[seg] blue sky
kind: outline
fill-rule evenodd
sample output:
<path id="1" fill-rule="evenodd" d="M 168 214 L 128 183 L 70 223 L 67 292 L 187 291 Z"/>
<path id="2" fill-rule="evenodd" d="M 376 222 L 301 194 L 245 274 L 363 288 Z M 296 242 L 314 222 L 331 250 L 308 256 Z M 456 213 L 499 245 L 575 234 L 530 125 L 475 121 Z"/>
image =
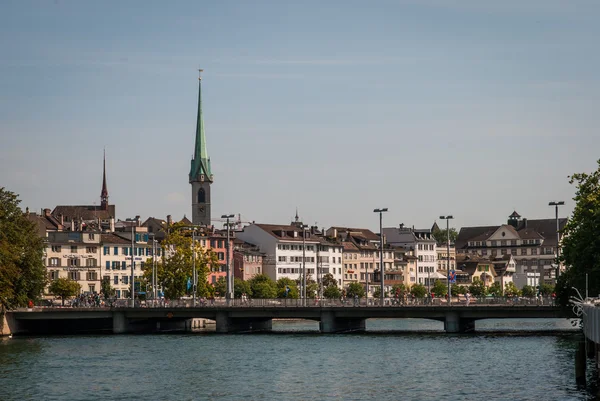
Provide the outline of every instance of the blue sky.
<path id="1" fill-rule="evenodd" d="M 514 209 L 527 218 L 553 217 L 548 200 L 567 200 L 562 216 L 572 211 L 574 190 L 567 180 L 570 173 L 595 170 L 599 153 L 600 54 L 598 50 L 600 2 L 549 0 L 512 1 L 446 0 L 350 1 L 105 1 L 2 1 L 0 7 L 0 185 L 20 194 L 23 206 L 38 209 L 63 204 L 99 204 L 102 173 L 102 149 L 106 147 L 109 200 L 117 206 L 118 218 L 191 214 L 191 192 L 187 177 L 194 143 L 198 67 L 203 68 L 203 102 L 208 148 L 215 177 L 213 188 L 213 218 L 225 213 L 241 213 L 243 220 L 287 224 L 298 207 L 304 222 L 321 226 L 344 225 L 377 228 L 378 218 L 371 212 L 374 207 L 389 207 L 385 226 L 404 224 L 428 228 L 440 214 L 454 214 L 456 226 L 501 224 Z"/>

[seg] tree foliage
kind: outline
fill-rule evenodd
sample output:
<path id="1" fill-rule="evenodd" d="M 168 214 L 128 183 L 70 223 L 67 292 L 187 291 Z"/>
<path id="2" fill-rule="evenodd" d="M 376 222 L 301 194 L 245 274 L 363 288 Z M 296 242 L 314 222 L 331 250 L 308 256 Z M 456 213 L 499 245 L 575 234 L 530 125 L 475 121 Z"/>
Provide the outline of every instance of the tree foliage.
<path id="1" fill-rule="evenodd" d="M 527 297 L 533 297 L 536 295 L 536 291 L 534 287 L 533 286 L 525 285 L 524 285 L 521 290 L 522 296 Z"/>
<path id="2" fill-rule="evenodd" d="M 106 298 L 110 298 L 114 297 L 116 292 L 114 288 L 112 288 L 109 277 L 104 277 L 101 282 L 101 287 L 100 291 L 102 295 Z"/>
<path id="3" fill-rule="evenodd" d="M 566 271 L 558 279 L 556 288 L 557 300 L 560 304 L 565 305 L 569 303 L 569 297 L 576 294 L 572 287 L 578 288 L 583 295 L 585 289 L 586 273 L 588 274 L 589 282 L 588 286 L 590 294 L 596 295 L 600 293 L 600 160 L 597 161 L 598 166 L 597 170 L 589 174 L 585 173 L 575 173 L 570 178 L 570 183 L 576 185 L 577 189 L 574 199 L 575 203 L 573 213 L 563 230 L 561 261 L 566 265 Z"/>
<path id="4" fill-rule="evenodd" d="M 459 285 L 455 283 L 451 285 L 451 292 L 453 296 L 455 296 L 461 294 L 465 295 L 467 291 L 467 287 Z"/>
<path id="5" fill-rule="evenodd" d="M 446 244 L 448 240 L 448 236 L 447 232 L 449 232 L 445 229 L 435 229 L 432 234 L 434 238 L 438 244 Z M 457 230 L 456 229 L 451 227 L 449 231 L 450 233 L 450 242 L 453 243 L 455 242 L 458 236 Z"/>
<path id="6" fill-rule="evenodd" d="M 272 298 L 276 298 L 277 294 L 277 290 L 276 283 L 271 279 L 267 276 L 263 274 L 258 274 L 248 281 L 250 285 L 252 298 L 265 299 Z"/>
<path id="7" fill-rule="evenodd" d="M 248 281 L 244 281 L 244 280 L 238 278 L 234 278 L 234 297 L 239 299 L 240 297 L 241 299 L 242 294 L 246 294 L 246 296 L 251 297 L 252 295 L 252 290 Z"/>
<path id="8" fill-rule="evenodd" d="M 431 290 L 435 295 L 437 297 L 442 297 L 446 296 L 448 291 L 447 287 L 447 283 L 443 282 L 440 280 L 436 280 Z M 453 293 L 453 295 L 457 295 L 455 294 Z"/>
<path id="9" fill-rule="evenodd" d="M 193 279 L 194 252 L 195 250 L 195 263 L 197 278 L 197 295 L 202 296 L 209 296 L 207 277 L 210 270 L 216 271 L 219 267 L 219 262 L 216 253 L 210 249 L 203 248 L 197 240 L 192 244 L 191 231 L 180 229 L 171 229 L 166 238 L 161 244 L 163 251 L 161 259 L 156 265 L 157 277 L 157 282 L 163 289 L 166 298 L 177 299 L 193 292 L 193 287 L 188 291 L 187 285 L 189 279 Z M 151 281 L 152 274 L 152 258 L 146 261 L 144 268 L 144 278 Z"/>
<path id="10" fill-rule="evenodd" d="M 407 291 L 406 286 L 403 284 L 396 284 L 392 286 L 392 295 L 395 296 L 403 297 L 404 295 Z"/>
<path id="11" fill-rule="evenodd" d="M 52 281 L 49 287 L 49 292 L 54 295 L 60 297 L 62 301 L 63 306 L 65 299 L 73 297 L 79 294 L 81 287 L 76 281 L 66 278 L 59 278 Z"/>
<path id="12" fill-rule="evenodd" d="M 277 289 L 277 298 L 284 298 L 299 299 L 299 292 L 296 281 L 286 277 L 281 277 L 283 278 L 278 279 L 276 283 Z M 288 287 L 289 291 L 286 296 L 286 287 Z"/>
<path id="13" fill-rule="evenodd" d="M 341 290 L 336 286 L 329 286 L 324 289 L 323 296 L 328 299 L 337 299 L 341 297 Z"/>
<path id="14" fill-rule="evenodd" d="M 417 298 L 422 298 L 426 296 L 427 290 L 425 286 L 421 284 L 416 284 L 412 286 L 410 291 L 411 295 L 413 295 Z"/>
<path id="15" fill-rule="evenodd" d="M 487 292 L 495 297 L 499 297 L 503 296 L 503 290 L 501 285 L 500 282 L 494 282 L 487 290 Z"/>
<path id="16" fill-rule="evenodd" d="M 519 290 L 514 283 L 515 282 L 510 281 L 505 284 L 504 295 L 509 297 L 521 295 Z"/>
<path id="17" fill-rule="evenodd" d="M 487 288 L 484 283 L 484 282 L 480 280 L 475 280 L 469 287 L 469 291 L 473 296 L 478 297 L 482 297 L 486 295 L 487 295 Z"/>
<path id="18" fill-rule="evenodd" d="M 553 286 L 549 284 L 542 284 L 541 287 L 541 295 L 546 296 L 550 296 L 555 290 L 554 286 Z"/>
<path id="19" fill-rule="evenodd" d="M 347 286 L 346 291 L 346 296 L 349 298 L 353 298 L 358 295 L 358 298 L 363 298 L 365 295 L 365 290 L 362 284 L 356 282 L 352 282 Z"/>
<path id="20" fill-rule="evenodd" d="M 17 195 L 0 186 L 0 311 L 21 306 L 26 306 L 29 300 L 37 301 L 42 293 L 46 284 L 46 269 L 43 262 L 44 246 L 43 239 L 38 235 L 36 226 L 24 215 L 19 207 L 20 200 Z"/>

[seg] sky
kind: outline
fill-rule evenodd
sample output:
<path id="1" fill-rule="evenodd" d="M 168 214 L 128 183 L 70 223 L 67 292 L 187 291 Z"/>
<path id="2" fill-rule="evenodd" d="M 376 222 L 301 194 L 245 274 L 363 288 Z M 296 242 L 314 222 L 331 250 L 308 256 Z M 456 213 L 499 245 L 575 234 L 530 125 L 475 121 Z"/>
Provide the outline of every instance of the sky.
<path id="1" fill-rule="evenodd" d="M 600 101 L 599 2 L 595 0 L 511 0 L 283 1 L 47 1 L 5 0 L 0 3 L 0 186 L 20 195 L 21 206 L 36 210 L 62 205 L 99 204 L 102 179 L 102 156 L 106 148 L 108 191 L 119 217 L 191 217 L 191 189 L 187 177 L 194 146 L 199 67 L 203 69 L 203 115 L 214 177 L 212 188 L 213 219 L 223 214 L 241 214 L 242 220 L 287 225 L 297 210 L 306 225 L 367 227 L 377 231 L 379 220 L 373 208 L 388 207 L 383 226 L 430 227 L 440 215 L 453 215 L 452 227 L 503 224 L 513 209 L 529 219 L 555 217 L 548 201 L 565 200 L 560 216 L 571 214 L 575 189 L 567 177 L 573 173 L 594 171 L 600 158 Z"/>

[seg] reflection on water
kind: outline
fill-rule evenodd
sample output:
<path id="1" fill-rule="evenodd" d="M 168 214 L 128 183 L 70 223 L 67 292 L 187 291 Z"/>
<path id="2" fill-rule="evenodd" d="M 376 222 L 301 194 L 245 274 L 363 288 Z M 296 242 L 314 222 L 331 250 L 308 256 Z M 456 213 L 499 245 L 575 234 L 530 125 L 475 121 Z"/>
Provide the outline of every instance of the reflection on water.
<path id="1" fill-rule="evenodd" d="M 587 393 L 575 386 L 573 363 L 576 344 L 580 337 L 578 333 L 548 334 L 543 336 L 501 335 L 496 334 L 446 335 L 441 332 L 443 325 L 436 321 L 372 319 L 367 322 L 367 328 L 374 333 L 324 335 L 316 333 L 318 322 L 304 321 L 275 321 L 273 335 L 219 335 L 212 333 L 193 334 L 18 338 L 0 340 L 0 400 L 207 400 L 455 400 L 587 400 Z M 485 321 L 486 330 L 517 331 L 529 322 Z M 550 331 L 562 328 L 568 321 L 540 321 L 536 323 Z M 429 334 L 403 332 L 411 330 L 428 330 Z"/>

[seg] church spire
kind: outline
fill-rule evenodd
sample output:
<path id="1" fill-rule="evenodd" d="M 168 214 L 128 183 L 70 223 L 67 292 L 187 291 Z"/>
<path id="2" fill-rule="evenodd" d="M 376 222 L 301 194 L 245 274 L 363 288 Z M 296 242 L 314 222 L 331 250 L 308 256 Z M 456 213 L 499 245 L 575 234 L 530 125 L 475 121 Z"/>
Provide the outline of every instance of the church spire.
<path id="1" fill-rule="evenodd" d="M 103 164 L 103 180 L 101 194 L 101 206 L 102 210 L 108 210 L 108 197 L 109 199 L 106 180 L 106 164 L 105 151 L 104 149 Z"/>
<path id="2" fill-rule="evenodd" d="M 200 176 L 204 176 L 204 180 L 212 182 L 212 175 L 209 156 L 207 150 L 205 133 L 203 120 L 201 94 L 201 81 L 202 79 L 201 74 L 203 70 L 199 69 L 199 76 L 198 104 L 197 119 L 197 124 L 195 142 L 194 156 L 191 162 L 191 167 L 189 177 L 190 182 L 197 180 L 201 180 Z"/>

